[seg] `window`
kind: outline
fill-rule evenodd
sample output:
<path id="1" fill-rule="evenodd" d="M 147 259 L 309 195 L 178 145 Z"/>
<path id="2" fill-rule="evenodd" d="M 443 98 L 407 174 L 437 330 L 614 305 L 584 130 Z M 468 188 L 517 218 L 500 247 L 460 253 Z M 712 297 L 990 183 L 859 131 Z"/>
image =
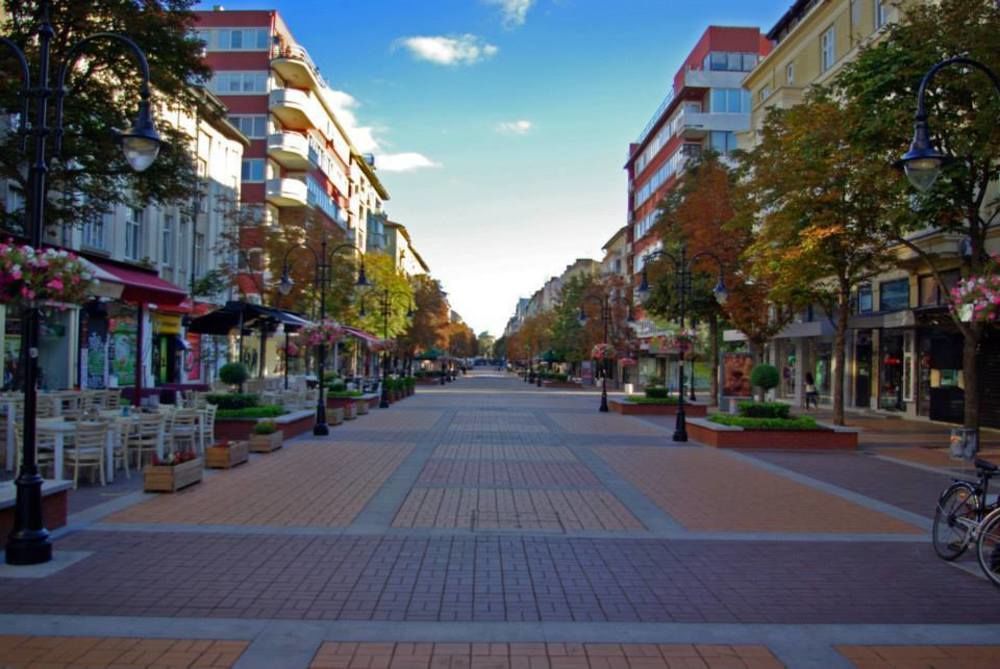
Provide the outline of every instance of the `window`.
<path id="1" fill-rule="evenodd" d="M 918 278 L 918 291 L 919 289 L 918 301 L 920 306 L 938 306 L 948 304 L 949 300 L 947 292 L 942 292 L 937 282 L 936 278 L 932 275 L 923 275 Z M 953 270 L 941 273 L 941 277 L 946 287 L 950 290 L 960 278 L 960 274 L 958 270 Z"/>
<path id="2" fill-rule="evenodd" d="M 164 214 L 162 223 L 161 234 L 161 263 L 166 266 L 171 265 L 173 258 L 173 238 L 174 216 L 171 214 Z"/>
<path id="3" fill-rule="evenodd" d="M 794 63 L 788 63 L 785 69 L 786 78 L 786 82 L 789 86 L 794 84 Z"/>
<path id="4" fill-rule="evenodd" d="M 203 273 L 203 251 L 205 243 L 205 235 L 202 233 L 195 233 L 194 240 L 193 277 L 197 278 L 199 276 Z"/>
<path id="5" fill-rule="evenodd" d="M 224 72 L 216 72 L 208 82 L 208 87 L 214 94 L 223 95 L 258 94 L 268 92 L 268 73 L 264 71 L 252 71 L 246 72 L 226 71 Z"/>
<path id="6" fill-rule="evenodd" d="M 857 313 L 869 313 L 873 311 L 872 288 L 870 284 L 866 284 L 859 286 L 857 296 Z"/>
<path id="7" fill-rule="evenodd" d="M 134 207 L 129 209 L 129 213 L 126 220 L 125 231 L 125 257 L 131 260 L 138 260 L 141 258 L 142 240 L 142 230 L 145 211 Z"/>
<path id="8" fill-rule="evenodd" d="M 710 145 L 713 151 L 721 155 L 727 155 L 737 148 L 737 140 L 734 132 L 711 131 L 710 136 Z"/>
<path id="9" fill-rule="evenodd" d="M 219 28 L 217 29 L 206 29 L 198 31 L 198 36 L 205 42 L 207 51 L 233 51 L 268 50 L 270 38 L 269 30 L 265 28 Z"/>
<path id="10" fill-rule="evenodd" d="M 763 102 L 769 97 L 771 93 L 771 89 L 769 85 L 765 85 L 759 90 L 758 95 L 759 101 Z"/>
<path id="11" fill-rule="evenodd" d="M 261 182 L 265 180 L 265 159 L 243 159 L 242 164 L 242 174 L 241 178 L 243 182 Z"/>
<path id="12" fill-rule="evenodd" d="M 229 118 L 231 123 L 237 127 L 241 132 L 249 138 L 264 138 L 267 134 L 267 115 L 231 115 Z"/>
<path id="13" fill-rule="evenodd" d="M 832 26 L 821 35 L 821 72 L 825 72 L 832 68 L 836 59 L 835 28 Z"/>
<path id="14" fill-rule="evenodd" d="M 749 113 L 750 109 L 749 92 L 738 88 L 730 89 L 712 89 L 710 97 L 710 112 L 715 113 Z"/>
<path id="15" fill-rule="evenodd" d="M 902 279 L 885 282 L 880 284 L 879 307 L 879 311 L 889 311 L 900 310 L 909 308 L 909 279 Z"/>
<path id="16" fill-rule="evenodd" d="M 861 4 L 860 0 L 850 0 L 850 21 L 852 28 L 856 30 L 859 26 L 861 21 Z"/>
<path id="17" fill-rule="evenodd" d="M 875 29 L 877 30 L 885 26 L 888 21 L 888 16 L 889 8 L 886 0 L 875 0 L 874 9 L 875 7 Z"/>
<path id="18" fill-rule="evenodd" d="M 105 213 L 101 214 L 95 214 L 91 219 L 84 223 L 82 230 L 82 245 L 93 249 L 106 250 L 106 232 L 113 227 L 113 218 L 111 213 Z"/>
<path id="19" fill-rule="evenodd" d="M 703 59 L 702 68 L 706 70 L 719 71 L 726 71 L 747 72 L 752 70 L 756 66 L 759 56 L 755 53 L 729 52 L 724 52 L 712 51 Z"/>

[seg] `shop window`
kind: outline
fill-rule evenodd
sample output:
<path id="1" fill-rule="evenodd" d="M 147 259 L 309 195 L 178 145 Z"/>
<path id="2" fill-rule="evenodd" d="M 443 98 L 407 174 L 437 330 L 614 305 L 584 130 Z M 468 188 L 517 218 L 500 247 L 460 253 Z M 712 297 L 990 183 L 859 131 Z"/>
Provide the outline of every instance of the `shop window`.
<path id="1" fill-rule="evenodd" d="M 882 283 L 879 285 L 879 311 L 892 311 L 905 309 L 909 308 L 909 279 L 901 279 Z"/>
<path id="2" fill-rule="evenodd" d="M 947 291 L 943 291 L 934 276 L 929 274 L 920 276 L 918 280 L 919 295 L 918 298 L 920 306 L 938 306 L 947 305 L 949 301 L 948 291 L 955 285 L 960 276 L 959 270 L 952 270 L 950 271 L 941 273 L 941 277 L 947 289 Z"/>
<path id="3" fill-rule="evenodd" d="M 859 286 L 857 293 L 857 313 L 869 313 L 873 311 L 872 289 L 870 284 L 866 284 Z"/>

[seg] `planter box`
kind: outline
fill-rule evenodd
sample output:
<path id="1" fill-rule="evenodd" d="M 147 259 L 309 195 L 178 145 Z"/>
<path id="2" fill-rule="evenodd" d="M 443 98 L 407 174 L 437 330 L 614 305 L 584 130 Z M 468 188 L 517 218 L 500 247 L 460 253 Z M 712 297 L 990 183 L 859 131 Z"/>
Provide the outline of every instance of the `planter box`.
<path id="1" fill-rule="evenodd" d="M 609 408 L 614 412 L 626 415 L 676 415 L 678 404 L 645 404 L 630 402 L 622 400 L 609 400 Z M 685 413 L 687 417 L 704 417 L 707 413 L 707 405 L 702 404 L 685 402 Z"/>
<path id="2" fill-rule="evenodd" d="M 338 425 L 344 422 L 344 411 L 343 407 L 335 407 L 333 408 L 328 408 L 326 413 L 327 423 L 329 425 Z"/>
<path id="3" fill-rule="evenodd" d="M 262 419 L 252 418 L 221 418 L 216 420 L 215 431 L 215 437 L 220 441 L 244 441 L 249 439 L 257 422 L 261 420 L 273 420 L 285 434 L 288 439 L 311 431 L 315 423 L 315 409 L 308 410 L 294 411 L 278 417 Z"/>
<path id="4" fill-rule="evenodd" d="M 417 385 L 440 385 L 440 377 L 416 377 L 415 381 Z"/>
<path id="5" fill-rule="evenodd" d="M 66 526 L 68 510 L 68 492 L 72 487 L 72 482 L 64 480 L 44 479 L 42 485 L 42 517 L 45 528 L 51 530 Z M 5 546 L 9 534 L 13 529 L 15 522 L 16 488 L 13 481 L 0 482 L 0 546 Z"/>
<path id="6" fill-rule="evenodd" d="M 206 468 L 217 468 L 228 469 L 248 461 L 249 447 L 249 441 L 232 441 L 229 446 L 210 446 L 205 449 L 205 464 Z"/>
<path id="7" fill-rule="evenodd" d="M 816 430 L 745 430 L 740 427 L 717 424 L 705 419 L 695 418 L 687 421 L 687 432 L 691 439 L 713 447 L 726 448 L 811 451 L 818 450 L 856 450 L 858 445 L 858 429 L 822 425 Z"/>
<path id="8" fill-rule="evenodd" d="M 366 400 L 360 400 L 355 403 L 355 410 L 357 415 L 364 415 L 369 413 L 369 402 Z"/>
<path id="9" fill-rule="evenodd" d="M 581 389 L 583 388 L 582 384 L 574 382 L 550 381 L 543 381 L 543 387 L 553 388 L 576 389 Z"/>
<path id="10" fill-rule="evenodd" d="M 190 485 L 201 482 L 203 476 L 204 462 L 202 458 L 197 458 L 174 466 L 154 465 L 149 465 L 144 468 L 144 492 L 174 492 Z"/>
<path id="11" fill-rule="evenodd" d="M 284 437 L 283 431 L 279 430 L 277 432 L 265 435 L 255 434 L 251 435 L 249 442 L 250 451 L 257 453 L 269 453 L 282 448 Z"/>

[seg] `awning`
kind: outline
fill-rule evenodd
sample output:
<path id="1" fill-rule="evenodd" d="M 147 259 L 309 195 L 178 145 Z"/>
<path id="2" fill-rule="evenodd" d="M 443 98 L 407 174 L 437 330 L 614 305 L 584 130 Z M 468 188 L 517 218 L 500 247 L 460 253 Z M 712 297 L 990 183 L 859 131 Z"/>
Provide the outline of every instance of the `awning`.
<path id="1" fill-rule="evenodd" d="M 237 301 L 229 301 L 223 307 L 207 314 L 193 319 L 189 326 L 189 333 L 224 335 L 240 326 L 241 320 L 244 327 L 257 327 L 284 324 L 286 329 L 293 331 L 311 323 L 293 312 Z"/>
<path id="2" fill-rule="evenodd" d="M 135 268 L 122 267 L 98 260 L 92 260 L 95 265 L 112 276 L 114 280 L 124 285 L 121 297 L 124 301 L 139 304 L 178 305 L 187 298 L 187 292 L 158 277 L 155 273 Z"/>
<path id="3" fill-rule="evenodd" d="M 362 341 L 367 345 L 371 346 L 372 345 L 381 343 L 382 339 L 372 334 L 360 329 L 348 326 L 343 326 L 343 328 L 347 334 L 356 338 Z"/>
<path id="4" fill-rule="evenodd" d="M 119 281 L 117 277 L 106 271 L 93 262 L 80 256 L 79 260 L 93 275 L 96 282 L 90 292 L 93 297 L 102 297 L 114 299 L 120 299 L 125 286 Z"/>

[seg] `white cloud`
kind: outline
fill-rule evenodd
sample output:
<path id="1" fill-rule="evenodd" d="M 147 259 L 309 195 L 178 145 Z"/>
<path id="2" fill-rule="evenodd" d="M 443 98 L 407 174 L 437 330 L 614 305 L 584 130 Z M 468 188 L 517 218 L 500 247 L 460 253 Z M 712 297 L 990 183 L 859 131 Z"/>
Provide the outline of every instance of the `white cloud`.
<path id="1" fill-rule="evenodd" d="M 502 134 L 524 135 L 531 131 L 534 127 L 532 122 L 527 120 L 521 120 L 501 122 L 496 127 L 496 131 Z"/>
<path id="2" fill-rule="evenodd" d="M 471 65 L 494 56 L 500 51 L 497 47 L 472 34 L 453 36 L 417 36 L 402 38 L 397 42 L 410 51 L 414 58 L 440 65 Z"/>
<path id="3" fill-rule="evenodd" d="M 422 154 L 414 152 L 405 152 L 407 153 L 386 154 L 376 155 L 376 167 L 379 171 L 386 172 L 407 172 L 425 168 L 434 168 L 441 167 L 440 163 L 436 163 Z"/>
<path id="4" fill-rule="evenodd" d="M 500 6 L 503 19 L 504 27 L 511 28 L 523 25 L 525 23 L 527 15 L 535 0 L 486 0 L 490 4 Z"/>

